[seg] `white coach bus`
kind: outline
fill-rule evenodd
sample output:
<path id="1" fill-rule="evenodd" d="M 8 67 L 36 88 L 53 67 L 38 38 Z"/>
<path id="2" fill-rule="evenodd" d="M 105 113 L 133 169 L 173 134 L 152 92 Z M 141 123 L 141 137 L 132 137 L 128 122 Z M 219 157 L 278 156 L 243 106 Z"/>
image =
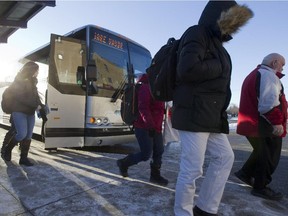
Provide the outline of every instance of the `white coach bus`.
<path id="1" fill-rule="evenodd" d="M 47 115 L 48 120 L 44 126 L 40 122 L 36 122 L 34 133 L 42 135 L 45 145 L 45 149 L 53 149 L 63 147 L 108 146 L 132 142 L 135 141 L 133 130 L 122 121 L 120 113 L 121 95 L 123 89 L 125 85 L 129 85 L 134 82 L 137 75 L 144 73 L 151 62 L 151 55 L 149 51 L 139 44 L 121 35 L 106 29 L 93 25 L 88 25 L 70 32 L 63 36 L 51 34 L 51 38 L 50 43 L 26 55 L 20 62 L 34 61 L 40 65 L 38 89 L 42 94 L 46 103 L 50 109 L 50 113 Z M 9 117 L 4 113 L 1 118 L 1 124 L 9 124 Z M 48 78 L 40 79 L 44 74 Z M 3 87 L 1 87 L 0 94 L 3 92 Z"/>

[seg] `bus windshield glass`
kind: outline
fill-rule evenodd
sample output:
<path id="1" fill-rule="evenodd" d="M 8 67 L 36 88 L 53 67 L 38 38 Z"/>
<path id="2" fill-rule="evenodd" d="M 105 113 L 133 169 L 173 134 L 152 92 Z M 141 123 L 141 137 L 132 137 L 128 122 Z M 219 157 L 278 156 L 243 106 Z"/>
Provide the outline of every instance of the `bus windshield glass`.
<path id="1" fill-rule="evenodd" d="M 123 84 L 128 83 L 128 75 L 131 75 L 131 70 L 128 74 L 129 68 L 129 64 L 133 66 L 135 74 L 132 78 L 135 78 L 136 73 L 144 73 L 151 61 L 150 53 L 145 49 L 130 42 L 128 42 L 122 38 L 111 34 L 109 32 L 105 32 L 98 29 L 94 29 L 94 33 L 92 30 L 92 38 L 90 46 L 90 56 L 95 60 L 97 69 L 97 79 L 96 83 L 98 90 L 97 96 L 107 97 L 111 97 L 115 91 L 119 90 L 119 88 L 123 87 Z"/>
<path id="2" fill-rule="evenodd" d="M 98 89 L 98 96 L 107 97 L 111 97 L 113 93 L 125 80 L 127 76 L 129 57 L 128 59 L 128 54 L 127 43 L 122 39 L 109 34 L 110 33 L 99 31 L 98 29 L 94 32 L 90 46 L 90 56 L 95 60 L 97 69 L 97 78 L 96 85 Z"/>
<path id="3" fill-rule="evenodd" d="M 144 49 L 143 48 L 131 43 L 129 43 L 130 56 L 131 62 L 133 66 L 135 75 L 135 78 L 138 79 L 141 74 L 146 73 L 146 69 L 150 66 L 151 62 L 151 56 L 148 50 Z"/>

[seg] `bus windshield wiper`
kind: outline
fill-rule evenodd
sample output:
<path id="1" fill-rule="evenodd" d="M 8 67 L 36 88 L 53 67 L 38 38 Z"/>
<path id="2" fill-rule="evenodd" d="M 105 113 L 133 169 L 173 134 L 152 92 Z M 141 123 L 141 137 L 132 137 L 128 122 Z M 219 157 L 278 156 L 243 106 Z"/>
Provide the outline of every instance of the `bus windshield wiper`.
<path id="1" fill-rule="evenodd" d="M 116 101 L 122 93 L 126 84 L 126 79 L 124 79 L 120 84 L 118 88 L 116 89 L 111 98 L 110 102 L 114 102 L 112 103 L 116 102 Z"/>

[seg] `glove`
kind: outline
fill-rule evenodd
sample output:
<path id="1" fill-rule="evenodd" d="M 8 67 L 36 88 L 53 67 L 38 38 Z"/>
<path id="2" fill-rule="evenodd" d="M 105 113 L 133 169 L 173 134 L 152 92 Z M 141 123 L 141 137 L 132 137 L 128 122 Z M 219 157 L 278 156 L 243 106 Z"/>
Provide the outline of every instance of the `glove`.
<path id="1" fill-rule="evenodd" d="M 148 131 L 149 137 L 152 137 L 152 139 L 155 135 L 156 131 L 153 129 L 149 129 Z"/>
<path id="2" fill-rule="evenodd" d="M 284 129 L 282 125 L 273 125 L 273 129 L 272 134 L 276 136 L 280 136 L 284 133 Z"/>
<path id="3" fill-rule="evenodd" d="M 48 120 L 46 114 L 46 110 L 44 106 L 42 107 L 41 108 L 39 111 L 41 119 L 42 117 L 43 122 L 46 122 Z"/>

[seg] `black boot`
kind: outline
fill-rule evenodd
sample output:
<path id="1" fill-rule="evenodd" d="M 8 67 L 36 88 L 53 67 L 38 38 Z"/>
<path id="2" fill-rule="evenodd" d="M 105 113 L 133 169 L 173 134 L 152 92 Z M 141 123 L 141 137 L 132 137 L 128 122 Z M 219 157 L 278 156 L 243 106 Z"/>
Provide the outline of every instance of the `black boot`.
<path id="1" fill-rule="evenodd" d="M 199 207 L 195 206 L 193 209 L 193 215 L 196 216 L 217 216 L 217 214 L 214 214 L 206 212 L 200 209 Z"/>
<path id="2" fill-rule="evenodd" d="M 17 145 L 18 142 L 14 139 L 14 137 L 13 135 L 12 137 L 10 133 L 7 137 L 8 132 L 5 136 L 3 143 L 3 145 L 1 151 L 1 156 L 3 159 L 3 160 L 7 161 L 11 161 L 11 156 L 13 148 Z"/>
<path id="3" fill-rule="evenodd" d="M 30 148 L 31 140 L 24 140 L 20 142 L 20 152 L 21 150 L 19 164 L 22 165 L 29 166 L 33 166 L 34 164 L 30 162 L 31 161 L 27 158 L 28 154 Z"/>
<path id="4" fill-rule="evenodd" d="M 124 177 L 128 177 L 128 168 L 131 164 L 130 162 L 129 164 L 128 156 L 125 157 L 125 158 L 117 160 L 117 165 L 119 168 L 120 174 Z"/>
<path id="5" fill-rule="evenodd" d="M 5 156 L 2 156 L 4 153 L 6 147 L 10 141 L 14 136 L 16 133 L 12 118 L 12 117 L 11 115 L 9 121 L 11 125 L 10 128 L 6 134 L 4 138 L 1 150 L 1 156 L 2 158 Z"/>
<path id="6" fill-rule="evenodd" d="M 1 156 L 3 155 L 6 147 L 10 141 L 13 137 L 15 133 L 10 129 L 6 134 L 4 138 L 1 150 Z"/>
<path id="7" fill-rule="evenodd" d="M 161 176 L 160 171 L 161 165 L 158 165 L 151 162 L 150 164 L 151 172 L 150 178 L 150 182 L 155 183 L 160 185 L 165 186 L 168 184 L 168 180 Z"/>

